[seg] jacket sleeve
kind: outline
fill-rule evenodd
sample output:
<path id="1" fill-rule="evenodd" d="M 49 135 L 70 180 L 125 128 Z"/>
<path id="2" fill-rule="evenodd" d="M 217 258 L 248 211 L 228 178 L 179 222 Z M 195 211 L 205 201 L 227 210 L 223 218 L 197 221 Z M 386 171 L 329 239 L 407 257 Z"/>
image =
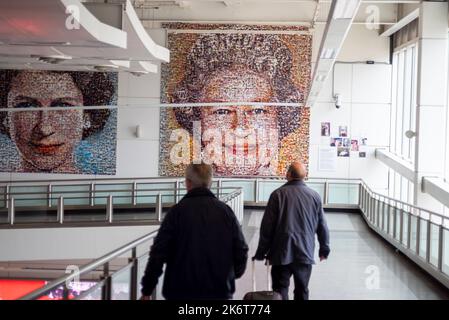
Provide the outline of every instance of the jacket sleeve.
<path id="1" fill-rule="evenodd" d="M 235 278 L 239 278 L 245 273 L 248 256 L 248 251 L 249 249 L 242 232 L 241 227 L 237 219 L 234 214 L 232 214 L 233 218 L 233 250 L 234 266 Z"/>
<path id="2" fill-rule="evenodd" d="M 148 296 L 152 294 L 158 282 L 158 279 L 163 272 L 163 266 L 167 261 L 170 251 L 172 250 L 174 237 L 176 233 L 175 230 L 174 208 L 167 213 L 167 214 L 162 222 L 157 235 L 150 250 L 148 263 L 147 264 L 144 275 L 141 281 L 142 289 L 142 295 Z"/>
<path id="3" fill-rule="evenodd" d="M 255 256 L 257 260 L 263 260 L 266 256 L 268 252 L 272 242 L 279 214 L 279 202 L 278 197 L 276 193 L 272 193 L 267 204 L 261 223 L 259 243 Z"/>
<path id="4" fill-rule="evenodd" d="M 321 199 L 318 199 L 318 219 L 317 234 L 319 245 L 320 245 L 319 250 L 319 256 L 327 258 L 330 252 L 329 239 L 329 232 L 327 224 L 322 206 Z"/>

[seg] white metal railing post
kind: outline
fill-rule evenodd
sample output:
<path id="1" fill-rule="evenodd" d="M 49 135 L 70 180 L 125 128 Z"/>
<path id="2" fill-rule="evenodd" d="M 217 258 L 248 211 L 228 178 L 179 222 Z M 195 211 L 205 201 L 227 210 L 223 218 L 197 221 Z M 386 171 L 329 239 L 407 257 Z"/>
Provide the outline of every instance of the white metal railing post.
<path id="1" fill-rule="evenodd" d="M 431 238 L 431 217 L 429 213 L 429 220 L 427 220 L 427 228 L 426 251 L 426 260 L 429 264 L 430 262 L 430 254 L 431 242 L 430 244 Z"/>
<path id="2" fill-rule="evenodd" d="M 13 197 L 12 196 L 9 200 L 8 211 L 8 224 L 13 225 L 14 225 L 15 219 L 15 202 Z"/>
<path id="3" fill-rule="evenodd" d="M 109 195 L 107 199 L 106 209 L 107 221 L 107 222 L 112 223 L 113 221 L 113 196 L 111 195 Z"/>
<path id="4" fill-rule="evenodd" d="M 323 204 L 326 205 L 328 204 L 329 194 L 329 183 L 327 179 L 324 183 L 324 191 L 323 200 Z"/>
<path id="5" fill-rule="evenodd" d="M 180 191 L 179 193 L 180 187 L 180 182 L 181 181 L 177 180 L 175 182 L 175 203 L 178 203 L 179 201 Z"/>
<path id="6" fill-rule="evenodd" d="M 89 202 L 90 206 L 94 206 L 94 195 L 95 189 L 95 185 L 93 182 L 90 184 L 89 197 Z"/>
<path id="7" fill-rule="evenodd" d="M 52 207 L 52 184 L 48 184 L 47 189 L 47 205 L 48 207 Z"/>
<path id="8" fill-rule="evenodd" d="M 158 222 L 161 222 L 162 220 L 162 195 L 163 194 L 159 193 L 156 198 L 156 213 Z"/>
<path id="9" fill-rule="evenodd" d="M 61 196 L 58 198 L 57 209 L 57 221 L 59 224 L 63 224 L 64 220 L 64 201 L 63 196 Z"/>
<path id="10" fill-rule="evenodd" d="M 254 191 L 255 195 L 255 203 L 258 203 L 259 201 L 259 179 L 256 178 L 255 181 Z"/>
<path id="11" fill-rule="evenodd" d="M 137 202 L 137 182 L 135 181 L 133 182 L 132 191 L 132 205 L 135 206 L 136 206 Z"/>
<path id="12" fill-rule="evenodd" d="M 8 208 L 9 206 L 9 200 L 10 194 L 9 196 L 10 190 L 10 186 L 8 185 L 6 185 L 5 190 L 5 194 L 4 198 L 5 202 L 5 207 Z"/>
<path id="13" fill-rule="evenodd" d="M 359 183 L 358 192 L 358 203 L 359 209 L 362 209 L 362 185 L 363 184 Z"/>

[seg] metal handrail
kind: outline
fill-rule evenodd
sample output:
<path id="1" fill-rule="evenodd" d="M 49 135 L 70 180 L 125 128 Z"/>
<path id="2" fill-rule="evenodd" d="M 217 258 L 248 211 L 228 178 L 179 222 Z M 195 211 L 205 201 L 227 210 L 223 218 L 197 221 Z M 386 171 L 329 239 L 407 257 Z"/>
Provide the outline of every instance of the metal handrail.
<path id="1" fill-rule="evenodd" d="M 364 219 L 370 227 L 391 243 L 433 276 L 445 285 L 449 287 L 449 275 L 443 271 L 442 267 L 444 254 L 443 249 L 443 230 L 449 231 L 443 224 L 444 220 L 449 218 L 430 211 L 381 194 L 373 191 L 362 179 L 357 179 L 359 187 L 358 207 L 362 211 Z M 78 275 L 91 271 L 130 250 L 133 250 L 133 260 L 137 259 L 135 248 L 140 244 L 149 240 L 151 235 L 155 236 L 156 230 L 150 234 L 128 244 L 108 254 L 81 268 Z M 23 299 L 35 299 L 41 296 L 55 288 L 75 278 L 77 274 L 72 274 L 60 278 L 45 287 L 22 298 Z M 438 227 L 439 240 L 437 266 L 432 265 L 430 255 L 430 242 L 433 237 L 429 231 L 431 223 Z M 426 258 L 421 257 L 419 245 L 421 240 L 420 235 L 420 220 L 427 221 L 426 248 Z M 424 211 L 442 217 L 442 224 L 437 224 L 431 221 L 431 216 L 428 218 L 413 214 L 412 210 L 407 211 L 397 205 L 420 211 Z M 417 216 L 416 245 L 412 251 L 411 238 L 411 216 Z M 223 201 L 231 201 L 239 196 L 242 200 L 242 190 L 240 188 L 224 196 Z M 391 211 L 385 211 L 385 204 L 390 208 L 401 210 L 401 216 L 399 220 L 396 219 L 397 215 L 394 212 L 394 217 L 393 226 L 390 225 Z M 403 220 L 402 214 L 410 215 L 406 226 Z M 379 202 L 383 206 L 373 206 L 373 199 Z M 381 200 L 380 198 L 393 202 L 391 203 Z M 404 233 L 407 232 L 407 238 L 404 238 Z M 393 236 L 389 234 L 393 230 Z M 130 267 L 129 263 L 126 267 Z M 94 287 L 98 288 L 98 284 Z M 378 222 L 382 220 L 381 224 Z"/>
<path id="2" fill-rule="evenodd" d="M 19 195 L 48 195 L 51 193 L 47 191 L 45 192 L 32 191 L 28 192 L 8 192 L 2 193 L 9 196 L 14 195 L 14 196 Z M 187 191 L 187 188 L 180 188 L 176 189 L 172 188 L 163 188 L 161 189 L 138 189 L 134 190 L 136 192 L 147 192 L 149 191 L 154 192 L 158 192 L 171 191 L 172 192 L 176 190 L 181 191 Z M 82 190 L 77 190 L 73 191 L 52 191 L 51 194 L 62 194 L 83 193 L 90 193 L 90 191 Z M 133 189 L 121 189 L 117 190 L 95 190 L 95 193 L 128 192 L 134 192 Z M 233 190 L 237 187 L 220 187 L 220 190 Z M 20 200 L 38 200 L 41 198 L 31 198 L 27 199 L 22 197 Z M 96 197 L 105 197 L 103 196 L 93 196 Z M 146 196 L 153 196 L 151 195 L 143 195 Z M 133 197 L 131 196 L 123 196 L 126 197 Z M 85 197 L 80 197 L 83 198 Z"/>
<path id="3" fill-rule="evenodd" d="M 15 183 L 13 184 L 32 183 L 49 183 L 72 182 L 89 182 L 87 183 L 96 182 L 119 181 L 130 181 L 128 182 L 143 180 L 165 180 L 163 181 L 155 181 L 154 183 L 174 182 L 178 180 L 184 180 L 184 177 L 162 177 L 129 177 L 125 178 L 115 177 L 105 177 L 92 179 L 87 178 L 77 179 L 51 179 L 29 180 L 17 180 L 13 181 L 9 180 L 0 180 L 0 184 L 8 184 Z M 253 176 L 249 175 L 247 176 L 237 176 L 215 177 L 212 181 L 225 180 L 231 180 L 235 179 L 240 180 L 250 179 L 271 180 L 286 180 L 285 176 Z M 313 177 L 309 177 L 308 180 L 323 180 L 321 179 L 328 180 L 360 180 L 355 178 L 331 178 Z"/>
<path id="4" fill-rule="evenodd" d="M 66 275 L 55 280 L 45 286 L 26 295 L 20 298 L 20 300 L 34 300 L 47 294 L 52 290 L 57 288 L 62 285 L 64 286 L 72 280 L 78 278 L 82 275 L 94 270 L 104 265 L 114 259 L 136 248 L 141 244 L 153 239 L 157 234 L 158 230 L 156 230 L 113 251 L 95 260 L 90 263 L 83 266 L 76 272 Z"/>
<path id="5" fill-rule="evenodd" d="M 380 198 L 383 198 L 396 203 L 399 203 L 410 208 L 412 208 L 419 212 L 425 212 L 431 214 L 429 215 L 434 215 L 439 217 L 443 219 L 449 219 L 449 217 L 439 213 L 431 211 L 427 209 L 413 205 L 397 199 L 378 193 L 374 192 L 363 180 L 364 179 L 360 179 L 361 184 L 372 194 Z M 409 212 L 413 215 L 415 213 Z"/>

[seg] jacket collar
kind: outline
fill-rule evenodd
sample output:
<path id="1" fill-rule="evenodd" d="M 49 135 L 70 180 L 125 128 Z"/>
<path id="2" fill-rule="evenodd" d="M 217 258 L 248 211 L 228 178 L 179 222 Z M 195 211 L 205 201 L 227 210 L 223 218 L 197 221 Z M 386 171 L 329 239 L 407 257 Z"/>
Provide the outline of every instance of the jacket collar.
<path id="1" fill-rule="evenodd" d="M 215 199 L 215 195 L 207 188 L 202 187 L 198 187 L 191 190 L 184 196 L 184 198 L 188 198 L 204 196 L 209 197 L 214 197 Z"/>
<path id="2" fill-rule="evenodd" d="M 302 180 L 293 180 L 288 182 L 287 181 L 286 185 L 294 185 L 305 186 L 305 182 Z"/>

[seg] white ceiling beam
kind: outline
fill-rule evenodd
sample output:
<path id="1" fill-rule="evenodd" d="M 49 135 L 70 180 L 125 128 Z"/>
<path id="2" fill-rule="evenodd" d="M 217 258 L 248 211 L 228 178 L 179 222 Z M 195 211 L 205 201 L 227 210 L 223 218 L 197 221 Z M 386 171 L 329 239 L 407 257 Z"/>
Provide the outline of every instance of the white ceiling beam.
<path id="1" fill-rule="evenodd" d="M 380 36 L 384 37 L 388 37 L 392 35 L 404 27 L 411 22 L 419 17 L 419 8 L 418 8 L 413 11 L 400 20 L 382 33 Z"/>
<path id="2" fill-rule="evenodd" d="M 329 11 L 328 20 L 320 46 L 317 63 L 316 64 L 312 78 L 312 81 L 306 102 L 306 106 L 313 107 L 314 104 L 319 95 L 340 51 L 341 48 L 353 21 L 356 15 L 361 2 L 360 0 L 334 0 Z"/>

